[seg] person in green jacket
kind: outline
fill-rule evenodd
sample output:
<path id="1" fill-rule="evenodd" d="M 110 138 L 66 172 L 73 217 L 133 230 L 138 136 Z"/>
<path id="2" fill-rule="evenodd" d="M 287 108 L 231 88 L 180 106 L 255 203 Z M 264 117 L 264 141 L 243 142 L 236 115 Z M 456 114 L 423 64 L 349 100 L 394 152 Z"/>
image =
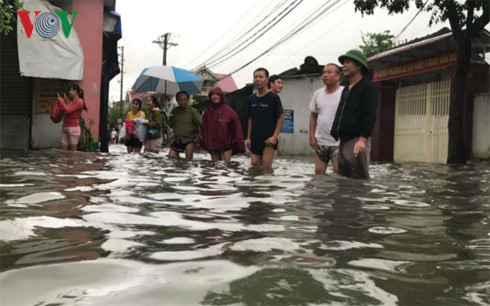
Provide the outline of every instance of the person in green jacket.
<path id="1" fill-rule="evenodd" d="M 148 152 L 159 153 L 162 145 L 162 115 L 161 111 L 160 104 L 156 96 L 151 96 L 146 98 L 146 102 L 148 109 L 148 113 L 147 120 L 143 120 L 142 123 L 146 125 L 147 129 L 147 139 L 146 137 L 144 152 Z"/>
<path id="2" fill-rule="evenodd" d="M 189 95 L 186 91 L 181 91 L 176 94 L 176 99 L 179 106 L 172 110 L 172 115 L 169 119 L 169 125 L 174 129 L 174 138 L 169 151 L 169 157 L 179 157 L 181 152 L 185 152 L 185 157 L 188 161 L 193 159 L 194 145 L 199 143 L 201 133 L 200 128 L 202 124 L 202 118 L 198 111 L 189 105 Z"/>

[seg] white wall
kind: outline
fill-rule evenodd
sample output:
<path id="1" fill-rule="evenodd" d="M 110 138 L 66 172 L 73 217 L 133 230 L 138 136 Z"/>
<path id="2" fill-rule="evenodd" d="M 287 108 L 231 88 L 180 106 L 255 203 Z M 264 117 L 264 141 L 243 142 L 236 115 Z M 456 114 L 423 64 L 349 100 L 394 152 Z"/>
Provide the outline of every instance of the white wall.
<path id="1" fill-rule="evenodd" d="M 482 94 L 476 96 L 474 102 L 473 127 L 472 152 L 473 157 L 480 158 L 490 158 L 490 93 Z"/>
<path id="2" fill-rule="evenodd" d="M 312 95 L 316 90 L 325 86 L 322 81 L 321 76 L 307 77 L 304 76 L 284 79 L 284 88 L 280 95 L 284 109 L 290 109 L 294 110 L 294 133 L 291 134 L 281 133 L 279 139 L 278 155 L 314 155 L 314 151 L 309 144 L 309 120 L 310 114 L 309 105 Z"/>
<path id="3" fill-rule="evenodd" d="M 56 148 L 60 148 L 60 138 L 62 127 L 62 122 L 55 124 L 50 120 L 49 114 L 34 114 L 33 117 L 31 145 L 31 149 Z"/>

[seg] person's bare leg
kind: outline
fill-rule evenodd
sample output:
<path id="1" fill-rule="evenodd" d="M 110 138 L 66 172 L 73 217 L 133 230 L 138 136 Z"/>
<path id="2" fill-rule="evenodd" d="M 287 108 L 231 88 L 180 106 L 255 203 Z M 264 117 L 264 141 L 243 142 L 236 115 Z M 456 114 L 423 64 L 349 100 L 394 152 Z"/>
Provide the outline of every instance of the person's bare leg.
<path id="1" fill-rule="evenodd" d="M 190 142 L 192 143 L 187 144 L 185 148 L 185 156 L 186 160 L 192 160 L 193 158 L 194 147 L 194 143 Z"/>
<path id="2" fill-rule="evenodd" d="M 172 149 L 170 149 L 169 152 L 168 156 L 172 158 L 178 158 L 180 157 L 179 152 L 176 151 Z"/>
<path id="3" fill-rule="evenodd" d="M 61 150 L 67 150 L 68 148 L 68 144 L 61 143 L 61 147 L 60 145 Z"/>
<path id="4" fill-rule="evenodd" d="M 232 151 L 231 149 L 223 152 L 221 152 L 221 160 L 226 161 L 224 162 L 229 162 L 231 160 L 232 156 Z"/>
<path id="5" fill-rule="evenodd" d="M 328 164 L 323 162 L 318 156 L 319 155 L 315 155 L 315 174 L 325 174 Z"/>
<path id="6" fill-rule="evenodd" d="M 338 154 L 334 154 L 336 155 L 333 155 L 331 159 L 334 173 L 338 173 Z"/>
<path id="7" fill-rule="evenodd" d="M 253 154 L 252 152 L 251 157 L 251 164 L 253 167 L 257 167 L 262 165 L 262 157 L 261 155 Z"/>
<path id="8" fill-rule="evenodd" d="M 76 151 L 77 149 L 77 144 L 70 144 L 69 147 L 70 151 Z"/>
<path id="9" fill-rule="evenodd" d="M 274 157 L 274 153 L 275 151 L 273 146 L 266 146 L 264 149 L 262 157 L 262 165 L 264 169 L 265 172 L 270 173 L 272 172 L 272 166 Z"/>
<path id="10" fill-rule="evenodd" d="M 216 151 L 209 151 L 209 152 L 211 156 L 211 160 L 214 162 L 221 160 L 221 156 L 220 152 Z"/>

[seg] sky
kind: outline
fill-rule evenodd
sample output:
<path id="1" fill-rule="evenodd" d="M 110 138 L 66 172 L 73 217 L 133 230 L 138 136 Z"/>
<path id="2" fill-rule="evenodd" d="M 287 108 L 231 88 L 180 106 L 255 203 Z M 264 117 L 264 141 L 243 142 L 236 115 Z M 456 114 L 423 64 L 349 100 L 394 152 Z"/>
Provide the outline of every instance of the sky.
<path id="1" fill-rule="evenodd" d="M 131 88 L 143 68 L 162 64 L 163 50 L 156 44 L 151 42 L 168 32 L 178 45 L 170 48 L 167 52 L 167 65 L 192 70 L 205 63 L 213 72 L 227 74 L 235 71 L 269 48 L 284 37 L 309 17 L 321 12 L 321 6 L 330 7 L 324 14 L 316 18 L 305 28 L 246 67 L 232 75 L 239 89 L 252 81 L 253 70 L 259 67 L 266 67 L 271 74 L 278 74 L 286 70 L 300 66 L 308 55 L 315 57 L 321 65 L 331 62 L 338 63 L 338 57 L 350 49 L 357 48 L 362 44 L 362 34 L 382 32 L 388 30 L 397 37 L 397 41 L 404 41 L 427 35 L 449 24 L 437 24 L 429 27 L 430 13 L 423 12 L 402 32 L 418 11 L 412 1 L 411 8 L 403 14 L 389 16 L 385 9 L 377 9 L 373 16 L 362 16 L 360 12 L 355 12 L 353 0 L 195 0 L 164 1 L 158 0 L 116 0 L 116 10 L 121 16 L 123 37 L 118 42 L 118 46 L 124 46 L 124 68 L 123 87 L 124 93 Z M 295 7 L 289 14 L 285 15 L 277 24 L 249 46 L 235 55 L 213 66 L 210 58 L 225 47 L 231 48 L 236 47 L 263 27 L 265 22 L 253 27 L 262 20 L 270 20 L 281 11 Z M 110 82 L 110 102 L 120 100 L 120 74 Z M 258 36 L 258 34 L 242 45 L 244 46 Z"/>

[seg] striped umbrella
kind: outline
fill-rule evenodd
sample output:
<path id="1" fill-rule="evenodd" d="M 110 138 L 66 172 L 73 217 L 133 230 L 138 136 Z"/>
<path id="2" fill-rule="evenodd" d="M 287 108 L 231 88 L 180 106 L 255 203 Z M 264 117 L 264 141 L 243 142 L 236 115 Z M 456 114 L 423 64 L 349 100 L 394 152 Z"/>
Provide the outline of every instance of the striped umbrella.
<path id="1" fill-rule="evenodd" d="M 143 69 L 143 70 L 135 82 L 132 87 L 133 93 L 157 92 L 174 95 L 180 91 L 185 91 L 192 95 L 201 93 L 200 92 L 203 81 L 203 79 L 188 70 L 183 69 L 170 66 L 155 66 Z"/>

